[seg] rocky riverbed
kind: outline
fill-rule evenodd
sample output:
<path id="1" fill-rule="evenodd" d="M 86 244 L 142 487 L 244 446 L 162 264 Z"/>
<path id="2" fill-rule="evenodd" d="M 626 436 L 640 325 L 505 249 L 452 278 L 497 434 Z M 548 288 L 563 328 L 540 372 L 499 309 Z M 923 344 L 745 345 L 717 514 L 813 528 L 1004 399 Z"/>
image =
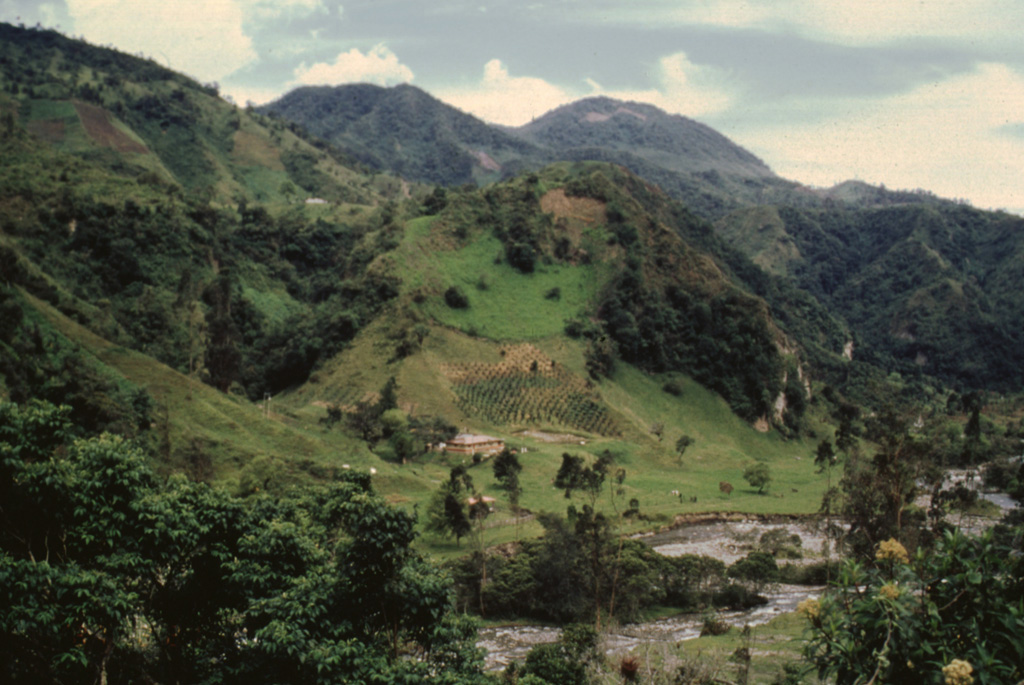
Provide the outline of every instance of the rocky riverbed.
<path id="1" fill-rule="evenodd" d="M 811 523 L 803 521 L 724 520 L 712 516 L 703 521 L 695 522 L 641 538 L 645 543 L 666 556 L 693 554 L 709 556 L 730 564 L 754 550 L 763 533 L 779 529 L 786 536 L 798 535 L 804 559 L 820 559 L 824 538 Z M 703 623 L 703 614 L 684 614 L 679 616 L 641 623 L 618 626 L 604 636 L 605 649 L 610 652 L 629 651 L 643 644 L 658 643 L 673 643 L 698 637 Z M 493 670 L 503 669 L 510 661 L 522 661 L 533 646 L 556 641 L 561 632 L 558 628 L 532 625 L 494 627 L 481 629 L 478 645 L 487 650 L 487 668 Z M 765 624 L 777 615 L 795 610 L 796 605 L 804 599 L 821 593 L 822 587 L 778 585 L 763 593 L 768 603 L 745 611 L 720 612 L 715 617 L 732 626 Z"/>

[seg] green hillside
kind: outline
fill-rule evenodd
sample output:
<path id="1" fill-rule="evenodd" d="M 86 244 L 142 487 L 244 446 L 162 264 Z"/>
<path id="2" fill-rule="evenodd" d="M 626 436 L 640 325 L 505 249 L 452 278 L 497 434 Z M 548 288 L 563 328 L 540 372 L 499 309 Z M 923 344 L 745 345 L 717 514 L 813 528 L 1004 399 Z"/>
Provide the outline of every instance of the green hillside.
<path id="1" fill-rule="evenodd" d="M 126 431 L 152 442 L 164 468 L 190 470 L 196 477 L 251 483 L 255 472 L 280 472 L 283 479 L 315 477 L 332 468 L 373 464 L 395 491 L 422 501 L 446 466 L 402 468 L 388 440 L 362 439 L 343 422 L 329 429 L 328 408 L 341 407 L 343 417 L 375 397 L 392 376 L 419 440 L 430 423 L 477 427 L 509 438 L 523 430 L 556 431 L 634 453 L 634 441 L 650 445 L 649 422 L 666 424 L 665 434 L 686 432 L 680 418 L 653 417 L 640 400 L 616 380 L 637 370 L 701 382 L 740 414 L 733 430 L 756 436 L 754 420 L 797 436 L 806 409 L 775 412 L 774 399 L 785 394 L 786 369 L 807 363 L 765 300 L 751 292 L 750 265 L 716 239 L 709 226 L 622 170 L 602 165 L 558 165 L 493 186 L 426 193 L 393 177 L 370 173 L 301 130 L 224 103 L 214 90 L 148 62 L 43 31 L 4 28 L 2 99 L 2 255 L 5 306 L 15 322 L 4 338 L 2 394 L 20 403 L 37 396 L 71 404 L 77 417 L 93 427 Z M 642 393 L 663 394 L 652 379 Z M 734 452 L 734 466 L 755 455 Z M 314 193 L 326 203 L 302 202 Z"/>
<path id="2" fill-rule="evenodd" d="M 1021 387 L 1024 349 L 1020 335 L 1024 321 L 1024 300 L 1020 298 L 1021 256 L 1024 252 L 1024 220 L 1004 213 L 986 212 L 948 202 L 916 201 L 869 207 L 843 206 L 821 209 L 766 207 L 738 211 L 717 222 L 716 230 L 768 271 L 785 276 L 845 320 L 857 337 L 853 353 L 855 359 L 861 354 L 887 370 L 909 375 L 924 373 L 965 389 L 980 388 L 1008 391 Z"/>
<path id="3" fill-rule="evenodd" d="M 936 385 L 925 375 L 910 385 L 888 376 L 909 352 L 872 333 L 884 318 L 908 343 L 930 334 L 950 338 L 947 357 L 925 349 L 924 372 L 951 378 L 948 358 L 965 358 L 971 339 L 948 320 L 1009 350 L 1015 268 L 998 257 L 1013 252 L 1013 220 L 935 201 L 921 208 L 847 187 L 865 206 L 816 209 L 771 206 L 735 212 L 714 227 L 661 189 L 614 165 L 562 162 L 488 186 L 428 189 L 368 171 L 299 128 L 226 104 L 210 89 L 148 62 L 45 32 L 4 28 L 3 152 L 0 248 L 7 305 L 19 322 L 4 341 L 3 395 L 19 402 L 38 395 L 69 402 L 95 425 L 151 435 L 163 415 L 162 459 L 174 469 L 197 458 L 208 478 L 239 479 L 258 457 L 284 462 L 311 458 L 313 476 L 340 451 L 407 486 L 403 497 L 423 498 L 447 466 L 402 464 L 426 442 L 454 426 L 511 437 L 528 430 L 580 436 L 591 445 L 615 445 L 629 453 L 653 448 L 651 465 L 672 462 L 672 450 L 650 436 L 695 435 L 690 420 L 715 396 L 736 418 L 728 429 L 720 414 L 698 428 L 709 451 L 732 455 L 732 469 L 764 448 L 725 448 L 749 440 L 807 439 L 846 397 L 870 404 L 877 390 Z M 270 440 L 234 436 L 247 422 L 211 407 L 210 426 L 186 399 L 197 387 L 255 415 L 268 396 L 289 430 Z M 417 91 L 368 88 L 345 115 L 353 125 L 375 107 L 397 116 L 412 104 L 437 109 Z M 896 282 L 874 298 L 856 288 L 917 273 L 901 265 L 930 256 L 937 275 L 904 300 Z M 393 377 L 405 423 L 358 425 Z M 737 149 L 721 172 L 773 178 L 761 163 Z M 597 100 L 542 120 L 551 137 L 566 117 L 615 104 Z M 968 247 L 956 230 L 972 221 L 979 237 Z M 614 109 L 586 125 L 638 117 Z M 702 387 L 699 396 L 662 392 L 659 387 Z M 971 360 L 975 368 L 993 373 L 986 353 Z M 448 127 L 486 137 L 471 121 Z M 840 230 L 874 220 L 873 233 Z M 999 294 L 972 299 L 990 285 Z M 705 131 L 707 145 L 726 143 Z M 855 361 L 843 360 L 852 341 Z M 302 201 L 315 192 L 325 203 Z M 653 127 L 659 115 L 643 110 Z"/>
<path id="4" fill-rule="evenodd" d="M 350 132 L 332 140 L 349 150 L 368 143 L 381 149 L 368 163 L 442 184 L 491 179 L 472 159 L 472 150 L 490 145 L 505 178 L 553 159 L 606 162 L 622 166 L 682 202 L 695 214 L 714 220 L 720 237 L 770 275 L 747 270 L 718 247 L 703 246 L 731 264 L 748 289 L 769 302 L 775 322 L 801 343 L 806 356 L 817 363 L 817 375 L 832 384 L 856 385 L 861 402 L 868 400 L 865 377 L 895 372 L 907 377 L 933 377 L 964 390 L 979 388 L 1004 391 L 1019 387 L 1021 311 L 1017 269 L 1020 233 L 1012 216 L 975 210 L 921 191 L 893 191 L 850 180 L 828 189 L 810 189 L 777 177 L 760 160 L 706 126 L 647 105 L 594 97 L 563 106 L 518 129 L 489 127 L 408 86 L 392 89 L 343 85 L 333 89 L 302 89 L 267 107 L 288 120 Z M 493 326 L 469 310 L 448 316 L 460 325 Z M 853 348 L 855 364 L 837 368 L 830 356 Z M 523 150 L 504 137 L 513 134 L 533 146 Z M 475 278 L 462 272 L 458 278 L 468 287 Z M 529 317 L 525 331 L 536 325 Z"/>
<path id="5" fill-rule="evenodd" d="M 385 88 L 368 84 L 354 84 L 334 87 L 305 87 L 297 89 L 270 104 L 260 107 L 258 111 L 298 124 L 373 168 L 389 170 L 411 180 L 448 186 L 493 181 L 528 166 L 536 167 L 549 158 L 544 150 L 445 104 L 418 88 L 408 85 Z"/>
<path id="6" fill-rule="evenodd" d="M 681 612 L 739 610 L 758 605 L 767 582 L 837 578 L 829 560 L 777 568 L 802 542 L 751 536 L 748 555 L 730 565 L 709 557 L 660 555 L 638 536 L 703 517 L 813 517 L 842 518 L 840 551 L 861 557 L 843 581 L 862 595 L 862 625 L 896 625 L 895 607 L 934 634 L 933 618 L 953 606 L 950 645 L 991 625 L 1009 674 L 1022 647 L 1005 597 L 1019 590 L 1019 534 L 969 540 L 950 533 L 952 517 L 985 509 L 968 490 L 939 491 L 945 468 L 994 463 L 985 476 L 1020 499 L 1017 454 L 1024 425 L 1019 395 L 984 395 L 981 388 L 1020 393 L 1022 373 L 1022 219 L 851 183 L 818 193 L 777 178 L 757 159 L 696 122 L 605 99 L 579 103 L 534 122 L 534 143 L 452 112 L 416 88 L 300 90 L 277 104 L 321 117 L 322 129 L 238 108 L 207 86 L 146 61 L 45 31 L 0 26 L 0 605 L 0 670 L 11 682 L 397 682 L 496 683 L 499 676 L 484 673 L 475 618 L 546 621 L 566 627 L 562 643 L 533 649 L 518 682 L 567 682 L 568 651 L 597 640 L 598 629 Z M 591 675 L 619 682 L 638 662 L 604 663 L 594 654 Z M 847 624 L 815 618 L 843 611 L 826 600 L 801 603 L 813 627 Z M 493 454 L 458 450 L 459 432 L 503 443 Z M 705 641 L 738 656 L 751 657 L 747 636 Z M 948 589 L 921 564 L 948 564 Z M 958 613 L 989 590 L 986 608 Z"/>

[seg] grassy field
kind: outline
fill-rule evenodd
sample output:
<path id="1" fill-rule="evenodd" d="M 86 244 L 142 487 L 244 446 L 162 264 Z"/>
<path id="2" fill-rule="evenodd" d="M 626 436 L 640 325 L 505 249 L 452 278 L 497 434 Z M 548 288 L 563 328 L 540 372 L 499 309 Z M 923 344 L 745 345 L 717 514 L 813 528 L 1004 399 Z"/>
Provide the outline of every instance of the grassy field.
<path id="1" fill-rule="evenodd" d="M 116 346 L 83 328 L 36 299 L 32 301 L 57 329 L 131 381 L 148 388 L 159 406 L 155 421 L 176 455 L 195 444 L 211 456 L 215 479 L 230 486 L 261 464 L 287 482 L 313 467 L 376 468 L 376 486 L 394 503 L 424 513 L 435 490 L 462 457 L 430 453 L 402 466 L 382 461 L 361 442 L 338 428 L 326 431 L 321 424 L 327 403 L 351 403 L 372 395 L 393 375 L 398 381 L 400 406 L 415 416 L 443 416 L 461 429 L 495 435 L 521 449 L 523 506 L 532 512 L 564 512 L 570 501 L 551 484 L 564 452 L 583 455 L 590 462 L 607 449 L 627 474 L 622 495 L 613 502 L 607 487 L 597 506 L 613 516 L 635 497 L 646 519 L 621 527 L 625 532 L 656 528 L 670 523 L 677 514 L 732 510 L 754 514 L 809 514 L 818 510 L 825 477 L 815 473 L 812 456 L 814 441 L 783 440 L 777 432 L 761 433 L 733 415 L 722 399 L 686 377 L 673 377 L 682 390 L 678 397 L 662 390 L 669 377 L 652 377 L 621 363 L 611 377 L 594 384 L 589 392 L 613 416 L 621 429 L 618 435 L 597 435 L 562 424 L 538 421 L 498 424 L 461 410 L 458 397 L 441 368 L 453 360 L 498 366 L 504 361 L 502 344 L 463 334 L 454 328 L 434 324 L 418 353 L 399 361 L 393 358 L 389 334 L 405 320 L 395 311 L 370 325 L 341 356 L 327 364 L 303 387 L 274 398 L 269 415 L 258 404 L 216 391 L 141 354 Z M 497 500 L 484 537 L 488 546 L 513 540 L 518 533 L 504 494 L 495 484 L 489 460 L 468 464 L 477 489 Z M 535 347 L 567 373 L 584 379 L 581 344 L 560 335 L 534 340 Z M 759 494 L 741 478 L 745 468 L 756 461 L 767 462 L 774 480 L 765 494 Z M 432 556 L 443 558 L 464 553 L 466 547 L 425 534 L 419 544 Z M 519 537 L 536 536 L 542 530 L 531 518 L 517 527 Z M 675 451 L 675 441 L 684 433 L 694 440 L 681 458 Z M 554 442 L 520 432 L 526 429 L 562 435 Z M 735 487 L 728 497 L 718 489 L 722 480 Z M 664 427 L 660 441 L 649 429 L 657 423 Z M 275 310 L 287 303 L 267 301 L 262 308 Z M 579 505 L 585 500 L 577 493 L 572 501 Z"/>
<path id="2" fill-rule="evenodd" d="M 533 340 L 562 334 L 567 319 L 577 316 L 591 303 L 607 280 L 610 267 L 597 265 L 538 264 L 533 274 L 522 274 L 502 260 L 495 262 L 504 253 L 501 241 L 486 232 L 470 236 L 468 244 L 457 248 L 441 234 L 443 227 L 434 217 L 424 217 L 408 222 L 404 243 L 396 250 L 396 260 L 405 290 L 411 291 L 419 289 L 430 294 L 418 307 L 422 313 L 442 324 L 495 340 Z M 469 300 L 469 308 L 453 309 L 445 304 L 442 293 L 451 286 L 459 286 Z"/>
<path id="3" fill-rule="evenodd" d="M 730 681 L 741 682 L 741 674 L 745 667 L 737 655 L 737 650 L 747 649 L 751 657 L 746 682 L 755 683 L 771 683 L 784 676 L 784 667 L 788 665 L 800 668 L 802 672 L 797 680 L 787 680 L 786 683 L 818 683 L 817 676 L 812 672 L 806 672 L 806 665 L 801 662 L 807 619 L 795 613 L 782 614 L 766 624 L 750 628 L 747 634 L 734 627 L 723 635 L 702 637 L 682 643 L 674 652 L 656 654 L 661 665 L 673 663 L 691 665 L 699 664 L 705 668 L 716 670 L 720 678 Z"/>

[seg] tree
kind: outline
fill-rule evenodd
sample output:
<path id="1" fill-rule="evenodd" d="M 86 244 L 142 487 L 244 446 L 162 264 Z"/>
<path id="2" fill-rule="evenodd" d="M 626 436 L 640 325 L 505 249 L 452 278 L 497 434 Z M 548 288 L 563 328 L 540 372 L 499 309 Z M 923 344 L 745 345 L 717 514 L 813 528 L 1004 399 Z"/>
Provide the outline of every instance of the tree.
<path id="1" fill-rule="evenodd" d="M 7 682 L 136 682 L 481 682 L 481 661 L 472 626 L 452 616 L 445 579 L 412 549 L 415 518 L 390 506 L 372 490 L 368 473 L 344 472 L 329 484 L 268 496 L 234 497 L 222 490 L 178 476 L 163 481 L 150 471 L 144 453 L 119 436 L 72 437 L 85 431 L 68 421 L 69 409 L 41 403 L 0 404 L 0 607 L 0 678 Z"/>
<path id="2" fill-rule="evenodd" d="M 434 494 L 428 512 L 427 529 L 445 538 L 455 536 L 459 546 L 462 537 L 469 535 L 472 530 L 472 523 L 466 509 L 465 499 L 473 492 L 472 480 L 464 466 L 459 465 L 451 469 L 448 481 L 444 482 Z"/>
<path id="3" fill-rule="evenodd" d="M 860 417 L 860 410 L 857 406 L 844 402 L 840 404 L 838 411 L 838 416 L 840 424 L 836 431 L 836 448 L 844 453 L 849 454 L 853 452 L 857 446 L 857 437 L 854 422 Z"/>
<path id="4" fill-rule="evenodd" d="M 598 633 L 593 627 L 583 624 L 571 624 L 564 628 L 557 643 L 538 645 L 529 652 L 522 670 L 522 675 L 539 679 L 532 682 L 549 683 L 563 685 L 586 685 L 593 681 L 589 673 L 601 658 L 598 648 Z"/>
<path id="5" fill-rule="evenodd" d="M 573 490 L 579 487 L 583 462 L 583 458 L 577 455 L 572 455 L 568 453 L 563 453 L 562 458 L 562 462 L 553 482 L 554 486 L 565 490 L 565 498 L 570 498 Z"/>
<path id="6" fill-rule="evenodd" d="M 493 473 L 500 486 L 508 496 L 511 510 L 515 516 L 516 524 L 516 537 L 518 541 L 519 511 L 519 499 L 522 492 L 519 477 L 522 467 L 515 453 L 506 447 L 494 459 L 492 463 Z"/>
<path id="7" fill-rule="evenodd" d="M 684 454 L 688 447 L 692 445 L 694 441 L 691 436 L 684 434 L 675 442 L 675 447 L 680 463 Z"/>
<path id="8" fill-rule="evenodd" d="M 204 294 L 211 305 L 207 320 L 207 328 L 209 332 L 209 341 L 206 350 L 205 365 L 210 375 L 210 384 L 225 393 L 238 377 L 241 359 L 241 353 L 238 347 L 239 333 L 232 317 L 231 306 L 234 289 L 234 281 L 229 271 L 220 273 Z"/>
<path id="9" fill-rule="evenodd" d="M 397 390 L 398 386 L 395 377 L 390 376 L 380 391 L 380 396 L 377 405 L 378 412 L 382 414 L 387 411 L 397 409 L 398 405 Z"/>
<path id="10" fill-rule="evenodd" d="M 753 551 L 737 561 L 728 568 L 728 576 L 748 583 L 754 593 L 759 593 L 767 584 L 777 581 L 779 576 L 779 570 L 775 558 L 769 553 L 761 551 Z"/>
<path id="11" fill-rule="evenodd" d="M 759 494 L 763 494 L 772 479 L 768 465 L 762 462 L 757 462 L 747 467 L 743 473 L 743 477 L 752 487 L 756 488 Z"/>
<path id="12" fill-rule="evenodd" d="M 453 285 L 448 288 L 444 294 L 444 300 L 449 307 L 455 309 L 463 309 L 468 308 L 470 303 L 468 298 L 459 286 Z"/>
<path id="13" fill-rule="evenodd" d="M 855 450 L 846 460 L 840 486 L 843 492 L 842 515 L 849 525 L 845 541 L 856 556 L 869 560 L 879 541 L 894 538 L 913 550 L 921 540 L 925 519 L 924 512 L 913 506 L 921 482 L 933 477 L 934 466 L 928 460 L 932 449 L 928 440 L 911 435 L 910 428 L 918 413 L 911 410 L 900 410 L 891 405 L 881 408 L 869 425 L 869 437 L 880 446 L 870 459 Z"/>
<path id="14" fill-rule="evenodd" d="M 815 453 L 814 458 L 818 473 L 827 472 L 827 482 L 826 491 L 823 497 L 821 508 L 825 515 L 826 573 L 831 572 L 829 539 L 840 532 L 833 531 L 831 517 L 837 493 L 832 486 L 831 476 L 832 468 L 837 461 L 838 455 L 829 440 L 825 439 L 820 442 Z"/>
<path id="15" fill-rule="evenodd" d="M 563 453 L 563 460 L 554 480 L 554 485 L 559 488 L 565 488 L 565 498 L 570 498 L 574 490 L 584 490 L 590 498 L 592 508 L 602 488 L 612 462 L 612 455 L 606 450 L 592 465 L 584 466 L 584 460 L 582 456 Z"/>

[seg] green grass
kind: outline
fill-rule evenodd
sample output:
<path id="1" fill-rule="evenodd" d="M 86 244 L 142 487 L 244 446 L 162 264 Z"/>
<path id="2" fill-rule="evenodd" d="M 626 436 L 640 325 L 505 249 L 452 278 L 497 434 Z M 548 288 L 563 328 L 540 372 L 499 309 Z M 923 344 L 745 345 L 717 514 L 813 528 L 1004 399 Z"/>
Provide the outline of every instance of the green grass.
<path id="1" fill-rule="evenodd" d="M 292 313 L 299 308 L 298 303 L 286 292 L 260 289 L 249 287 L 243 287 L 242 291 L 245 298 L 270 321 L 276 323 L 281 323 Z"/>
<path id="2" fill-rule="evenodd" d="M 722 636 L 707 636 L 683 642 L 672 656 L 676 660 L 714 664 L 718 665 L 721 678 L 738 681 L 739 663 L 732 659 L 738 649 L 747 647 L 752 654 L 748 679 L 749 683 L 770 683 L 781 675 L 785 664 L 802 665 L 802 651 L 807 620 L 795 613 L 786 613 L 766 624 L 750 628 L 749 637 L 744 637 L 741 629 L 733 628 Z M 805 672 L 801 679 L 801 683 L 815 683 L 819 681 L 813 672 Z"/>
<path id="3" fill-rule="evenodd" d="M 386 490 L 393 479 L 398 487 L 404 477 L 369 453 L 361 443 L 339 431 L 325 431 L 314 422 L 301 422 L 274 410 L 268 418 L 259 406 L 244 399 L 221 393 L 142 354 L 110 343 L 70 320 L 36 297 L 26 297 L 54 328 L 131 382 L 147 388 L 158 406 L 154 414 L 154 423 L 160 440 L 167 440 L 172 455 L 194 442 L 208 451 L 215 468 L 215 480 L 227 484 L 237 480 L 242 470 L 257 456 L 267 456 L 293 466 L 304 460 L 327 467 L 348 463 L 355 468 L 376 467 L 381 473 L 382 489 Z"/>
<path id="4" fill-rule="evenodd" d="M 56 100 L 39 100 L 31 100 L 29 109 L 30 113 L 29 118 L 32 121 L 43 120 L 65 120 L 68 124 L 73 121 L 77 121 L 77 114 L 71 102 L 66 100 L 54 101 Z"/>
<path id="5" fill-rule="evenodd" d="M 509 444 L 527 448 L 521 455 L 522 506 L 534 512 L 564 513 L 569 501 L 551 484 L 564 452 L 584 454 L 591 460 L 607 448 L 615 455 L 616 465 L 628 472 L 619 510 L 634 496 L 650 520 L 632 523 L 622 529 L 629 531 L 648 530 L 670 523 L 676 515 L 713 511 L 733 511 L 754 514 L 811 514 L 818 511 L 826 477 L 815 472 L 812 456 L 814 440 L 784 440 L 775 432 L 761 433 L 735 416 L 721 398 L 685 376 L 675 376 L 683 391 L 678 398 L 661 389 L 668 377 L 652 377 L 621 363 L 611 378 L 595 384 L 593 391 L 615 417 L 623 432 L 620 437 L 604 437 L 541 422 L 522 427 L 579 435 L 571 444 L 555 444 L 515 435 L 516 425 L 489 422 L 486 417 L 461 411 L 454 388 L 445 379 L 440 366 L 453 363 L 501 364 L 500 344 L 464 335 L 450 328 L 433 325 L 419 352 L 399 362 L 389 362 L 388 332 L 400 322 L 395 312 L 369 325 L 342 354 L 319 371 L 317 381 L 280 397 L 280 405 L 299 420 L 312 426 L 325 410 L 314 402 L 353 402 L 368 392 L 376 392 L 392 374 L 397 378 L 399 403 L 419 416 L 443 416 L 459 428 L 503 437 Z M 464 459 L 428 454 L 407 465 L 390 467 L 403 476 L 404 489 L 393 496 L 405 506 L 418 505 L 422 523 L 432 495 L 452 467 Z M 535 346 L 569 372 L 583 378 L 582 349 L 578 341 L 557 337 L 536 341 Z M 489 460 L 469 469 L 477 488 L 498 500 L 492 522 L 510 518 L 506 494 L 495 484 Z M 746 466 L 760 459 L 768 463 L 774 480 L 765 494 L 757 494 L 741 477 Z M 467 547 L 424 534 L 419 543 L 433 557 L 448 558 L 467 553 Z M 489 529 L 484 539 L 489 546 L 515 539 L 515 526 L 510 523 Z M 681 460 L 675 454 L 674 443 L 684 433 L 695 439 Z M 539 523 L 530 522 L 520 528 L 520 538 L 541 534 Z M 653 423 L 664 423 L 664 437 L 660 442 L 648 430 Z M 729 497 L 719 491 L 719 481 L 730 481 L 735 489 Z M 597 505 L 612 515 L 613 511 L 607 491 Z M 683 501 L 669 493 L 674 489 L 684 493 Z M 578 506 L 585 500 L 576 494 L 571 501 Z"/>
<path id="6" fill-rule="evenodd" d="M 523 274 L 504 262 L 496 264 L 494 259 L 504 254 L 501 241 L 489 234 L 477 234 L 461 249 L 451 249 L 432 235 L 432 230 L 442 224 L 434 217 L 424 217 L 407 223 L 405 240 L 395 257 L 406 291 L 424 289 L 430 296 L 419 306 L 422 312 L 442 324 L 495 340 L 533 340 L 561 334 L 566 320 L 589 308 L 609 275 L 610 267 L 589 265 L 538 264 L 533 274 Z M 459 286 L 468 298 L 471 305 L 465 309 L 453 309 L 444 304 L 443 293 L 449 286 Z M 559 297 L 546 297 L 553 288 L 559 288 Z"/>
<path id="7" fill-rule="evenodd" d="M 261 202 L 280 201 L 283 197 L 280 192 L 281 185 L 290 179 L 284 170 L 274 170 L 266 167 L 250 166 L 241 167 L 243 180 L 245 184 Z"/>

